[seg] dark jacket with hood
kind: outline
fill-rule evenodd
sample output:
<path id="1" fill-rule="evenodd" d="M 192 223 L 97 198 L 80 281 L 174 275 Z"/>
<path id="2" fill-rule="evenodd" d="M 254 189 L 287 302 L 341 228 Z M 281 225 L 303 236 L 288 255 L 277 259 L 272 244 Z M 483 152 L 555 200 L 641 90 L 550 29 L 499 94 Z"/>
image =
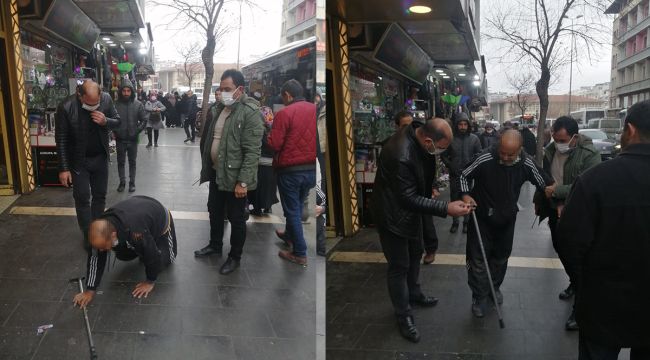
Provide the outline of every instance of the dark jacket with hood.
<path id="1" fill-rule="evenodd" d="M 650 343 L 650 267 L 647 262 L 650 248 L 650 143 L 640 143 L 627 146 L 616 158 L 601 163 L 587 170 L 576 179 L 558 225 L 559 243 L 558 252 L 570 278 L 577 280 L 578 294 L 576 306 L 576 314 L 581 336 L 601 344 L 626 348 L 647 347 Z"/>
<path id="2" fill-rule="evenodd" d="M 536 153 L 536 139 L 535 135 L 531 132 L 529 128 L 525 127 L 523 127 L 520 131 L 521 134 L 523 139 L 523 146 L 526 153 L 534 157 L 535 157 Z"/>
<path id="3" fill-rule="evenodd" d="M 415 131 L 421 125 L 414 121 L 412 124 L 401 129 L 387 141 L 383 147 L 377 164 L 378 168 L 371 207 L 375 221 L 380 231 L 385 231 L 400 237 L 410 239 L 421 239 L 423 232 L 423 215 L 447 216 L 448 202 L 430 198 L 432 190 L 431 186 L 436 171 L 425 172 L 425 168 L 433 169 L 435 165 L 435 157 L 427 153 L 417 141 Z"/>
<path id="4" fill-rule="evenodd" d="M 115 104 L 116 109 L 120 116 L 121 121 L 120 126 L 113 131 L 116 136 L 117 141 L 127 142 L 136 141 L 139 133 L 145 128 L 148 115 L 144 108 L 144 105 L 138 100 L 136 100 L 136 96 L 134 88 L 131 82 L 126 80 L 119 89 L 119 99 Z M 127 99 L 123 99 L 121 93 L 123 88 L 127 87 L 131 89 L 131 96 Z"/>
<path id="5" fill-rule="evenodd" d="M 86 121 L 80 121 L 79 116 L 79 112 L 84 110 L 78 96 L 76 94 L 69 97 L 58 106 L 55 116 L 55 125 L 56 127 L 55 138 L 59 162 L 59 172 L 70 171 L 82 168 L 85 162 L 90 129 L 88 128 L 92 125 L 92 120 Z M 96 110 L 104 113 L 106 120 L 106 126 L 99 126 L 99 135 L 101 143 L 107 157 L 109 156 L 109 139 L 108 135 L 109 129 L 113 129 L 119 127 L 120 123 L 120 117 L 109 94 L 102 92 L 100 98 L 100 107 Z"/>
<path id="6" fill-rule="evenodd" d="M 482 152 L 482 147 L 479 137 L 469 132 L 471 131 L 469 127 L 465 134 L 460 134 L 457 130 L 452 141 L 447 151 L 446 151 L 441 155 L 441 159 L 449 171 L 449 175 L 452 177 L 459 177 L 462 170 L 478 154 Z M 468 122 L 467 120 L 460 120 Z"/>
<path id="7" fill-rule="evenodd" d="M 112 206 L 99 217 L 107 220 L 117 229 L 118 244 L 112 248 L 124 247 L 135 252 L 145 265 L 146 276 L 148 281 L 155 281 L 158 275 L 171 260 L 162 256 L 160 250 L 160 246 L 169 246 L 168 241 L 160 241 L 161 236 L 169 231 L 171 226 L 171 216 L 168 210 L 157 200 L 146 196 L 134 196 Z M 104 269 L 107 256 L 107 252 L 103 251 L 94 254 L 90 257 L 87 280 L 87 287 L 92 290 L 96 289 L 100 284 Z"/>

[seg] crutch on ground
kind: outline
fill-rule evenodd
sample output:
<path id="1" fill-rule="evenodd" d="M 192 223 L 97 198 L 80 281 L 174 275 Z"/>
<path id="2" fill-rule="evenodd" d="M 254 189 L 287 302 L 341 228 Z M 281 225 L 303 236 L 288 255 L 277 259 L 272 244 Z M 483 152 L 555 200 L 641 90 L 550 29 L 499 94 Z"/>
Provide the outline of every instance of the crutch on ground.
<path id="1" fill-rule="evenodd" d="M 91 329 L 89 321 L 87 309 L 86 307 L 82 307 L 85 323 L 86 331 L 88 339 L 90 351 L 90 360 L 97 360 L 97 354 L 92 335 Z M 70 280 L 70 282 L 78 282 L 80 294 L 84 292 L 82 280 L 85 278 L 75 278 Z"/>
<path id="2" fill-rule="evenodd" d="M 500 306 L 497 299 L 495 290 L 488 261 L 484 247 L 478 223 L 474 210 L 473 209 L 471 213 L 476 230 L 478 240 L 481 251 L 485 265 L 487 273 L 488 280 L 492 296 L 496 309 L 500 328 L 505 328 L 505 326 L 501 311 Z"/>

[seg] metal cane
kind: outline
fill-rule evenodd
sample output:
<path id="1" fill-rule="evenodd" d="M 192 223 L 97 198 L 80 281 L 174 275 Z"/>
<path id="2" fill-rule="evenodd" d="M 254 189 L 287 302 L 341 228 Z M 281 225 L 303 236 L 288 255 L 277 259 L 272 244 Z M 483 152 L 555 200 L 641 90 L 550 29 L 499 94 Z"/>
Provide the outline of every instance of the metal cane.
<path id="1" fill-rule="evenodd" d="M 87 335 L 89 343 L 90 353 L 90 360 L 97 360 L 97 355 L 96 350 L 92 336 L 88 315 L 87 309 L 88 308 L 84 307 L 82 308 L 84 316 Z M 83 285 L 82 280 L 85 278 L 77 278 L 69 280 L 72 282 L 78 282 L 80 292 L 83 293 Z"/>
<path id="2" fill-rule="evenodd" d="M 500 328 L 505 328 L 505 326 L 500 307 L 497 300 L 493 282 L 488 262 L 481 235 L 477 219 L 474 211 L 471 212 L 476 231 L 481 251 L 485 264 L 487 272 L 488 279 L 490 286 L 491 293 L 496 307 L 499 323 Z"/>

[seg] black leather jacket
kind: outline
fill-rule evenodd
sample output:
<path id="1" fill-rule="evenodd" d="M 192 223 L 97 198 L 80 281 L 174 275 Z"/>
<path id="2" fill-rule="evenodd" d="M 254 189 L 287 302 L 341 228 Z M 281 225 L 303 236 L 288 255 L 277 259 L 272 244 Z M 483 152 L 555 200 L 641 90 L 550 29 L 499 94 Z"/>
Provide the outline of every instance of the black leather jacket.
<path id="1" fill-rule="evenodd" d="M 415 137 L 415 130 L 421 124 L 414 122 L 409 126 L 405 127 L 389 139 L 382 149 L 378 162 L 378 167 L 371 206 L 376 223 L 380 231 L 387 231 L 398 236 L 411 239 L 420 239 L 423 233 L 422 222 L 422 215 L 427 214 L 446 217 L 447 213 L 448 202 L 431 199 L 431 185 L 434 179 L 425 179 L 424 166 L 435 166 L 435 159 L 424 150 Z M 427 176 L 433 177 L 436 171 L 430 171 Z"/>
<path id="2" fill-rule="evenodd" d="M 82 166 L 85 159 L 87 141 L 88 141 L 88 122 L 79 122 L 78 113 L 80 101 L 78 100 L 77 95 L 72 95 L 60 104 L 55 115 L 55 138 L 59 161 L 59 170 L 60 172 L 78 169 Z M 104 113 L 107 121 L 106 126 L 100 128 L 100 137 L 108 158 L 109 153 L 108 142 L 109 142 L 108 135 L 109 128 L 117 128 L 120 124 L 120 117 L 116 110 L 111 97 L 106 93 L 102 93 L 98 110 Z"/>

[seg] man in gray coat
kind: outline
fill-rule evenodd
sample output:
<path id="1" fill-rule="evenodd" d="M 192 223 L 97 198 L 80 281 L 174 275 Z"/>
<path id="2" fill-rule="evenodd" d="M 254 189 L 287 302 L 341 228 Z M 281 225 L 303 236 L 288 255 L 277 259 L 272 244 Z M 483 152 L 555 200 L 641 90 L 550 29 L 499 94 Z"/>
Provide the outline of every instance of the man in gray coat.
<path id="1" fill-rule="evenodd" d="M 141 131 L 145 128 L 147 121 L 147 113 L 142 103 L 135 98 L 135 93 L 133 85 L 129 80 L 125 80 L 120 87 L 119 98 L 115 105 L 116 109 L 122 120 L 119 127 L 113 131 L 116 141 L 116 146 L 118 167 L 118 171 L 120 182 L 117 191 L 122 193 L 125 188 L 125 164 L 127 153 L 129 164 L 129 192 L 135 192 L 136 159 L 137 155 L 138 137 Z"/>
<path id="2" fill-rule="evenodd" d="M 480 139 L 475 135 L 471 133 L 469 119 L 466 113 L 461 112 L 457 114 L 455 125 L 455 132 L 452 143 L 447 151 L 440 156 L 442 160 L 449 170 L 450 192 L 451 201 L 461 200 L 459 180 L 461 173 L 467 164 L 471 162 L 476 155 L 482 152 L 482 147 Z M 454 217 L 450 233 L 456 233 L 459 225 L 458 217 Z M 468 216 L 466 214 L 463 221 L 463 233 L 467 233 Z"/>

